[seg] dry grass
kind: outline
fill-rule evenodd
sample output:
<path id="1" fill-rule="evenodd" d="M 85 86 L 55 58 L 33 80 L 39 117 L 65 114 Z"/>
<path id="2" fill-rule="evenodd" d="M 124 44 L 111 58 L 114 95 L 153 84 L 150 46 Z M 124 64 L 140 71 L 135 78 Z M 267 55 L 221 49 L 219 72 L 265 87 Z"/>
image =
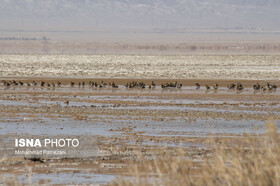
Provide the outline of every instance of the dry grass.
<path id="1" fill-rule="evenodd" d="M 151 162 L 140 163 L 131 167 L 132 177 L 126 178 L 118 178 L 110 185 L 233 185 L 280 185 L 280 137 L 277 133 L 276 125 L 272 122 L 268 122 L 266 126 L 266 134 L 261 136 L 252 136 L 248 135 L 238 143 L 229 143 L 226 145 L 220 145 L 215 148 L 212 156 L 205 159 L 199 164 L 185 158 L 184 152 L 180 152 L 177 156 L 172 155 L 163 157 L 157 157 Z"/>

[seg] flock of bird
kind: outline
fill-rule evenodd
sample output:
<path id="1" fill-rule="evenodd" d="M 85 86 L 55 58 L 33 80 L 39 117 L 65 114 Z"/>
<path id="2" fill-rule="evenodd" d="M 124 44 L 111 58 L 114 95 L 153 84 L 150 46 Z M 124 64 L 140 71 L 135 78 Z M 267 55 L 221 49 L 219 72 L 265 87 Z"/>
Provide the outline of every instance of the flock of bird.
<path id="1" fill-rule="evenodd" d="M 266 86 L 262 86 L 258 83 L 257 83 L 253 85 L 253 89 L 256 90 L 269 91 L 278 89 L 276 88 L 278 87 L 274 84 L 268 83 L 266 83 Z M 232 83 L 226 86 L 228 87 L 226 88 L 231 89 L 235 89 L 239 91 L 243 90 L 244 88 L 244 87 L 241 83 L 237 83 L 237 84 Z M 216 90 L 220 87 L 219 86 L 216 82 L 213 86 L 213 89 Z M 210 86 L 206 84 L 205 87 L 206 90 L 210 90 L 211 88 Z M 200 89 L 200 84 L 198 83 L 194 84 L 196 85 L 196 89 Z"/>
<path id="2" fill-rule="evenodd" d="M 237 83 L 237 84 L 232 83 L 229 85 L 227 85 L 227 88 L 230 89 L 235 89 L 236 87 L 236 90 L 240 90 L 239 91 L 244 89 L 243 85 L 241 83 Z M 219 86 L 216 82 L 213 86 L 213 89 L 216 90 L 220 87 Z M 210 90 L 211 88 L 210 86 L 206 84 L 205 87 L 206 90 Z M 194 84 L 196 85 L 196 89 L 200 89 L 200 84 L 198 83 Z"/>
<path id="3" fill-rule="evenodd" d="M 14 86 L 21 86 L 25 85 L 30 86 L 51 87 L 61 87 L 62 83 L 59 81 L 57 81 L 57 83 L 52 82 L 52 83 L 47 82 L 43 81 L 37 82 L 34 81 L 30 83 L 28 82 L 25 83 L 21 81 L 9 80 L 10 81 L 2 80 L 3 85 L 7 87 Z M 106 87 L 118 88 L 119 86 L 114 82 L 106 83 L 102 80 L 100 83 L 92 81 L 88 81 L 90 82 L 87 84 L 84 81 L 76 83 L 71 81 L 69 84 L 72 87 L 78 86 L 79 87 L 86 87 L 84 86 L 89 85 L 91 87 L 101 88 Z M 129 82 L 123 86 L 127 87 L 126 88 L 137 88 L 145 89 L 146 87 L 150 89 L 156 87 L 156 85 L 153 80 L 151 83 L 151 84 L 146 85 L 143 81 L 140 82 L 134 81 L 130 82 Z M 166 83 L 161 85 L 162 88 L 172 87 L 177 88 L 181 88 L 182 86 L 182 84 L 177 83 L 177 81 L 174 83 Z"/>
<path id="4" fill-rule="evenodd" d="M 59 81 L 56 82 L 58 83 L 51 82 L 53 83 L 43 81 L 37 82 L 35 81 L 31 82 L 27 82 L 25 83 L 21 81 L 10 80 L 6 81 L 7 80 L 2 80 L 3 85 L 7 87 L 14 86 L 23 86 L 25 85 L 30 86 L 51 87 L 59 87 L 63 84 Z M 150 84 L 146 84 L 142 81 L 140 82 L 134 81 L 130 82 L 129 82 L 124 85 L 127 88 L 138 88 L 145 89 L 146 87 L 150 89 L 156 87 L 156 85 L 153 80 Z M 114 82 L 106 83 L 102 80 L 100 83 L 92 81 L 89 81 L 88 85 L 91 87 L 101 88 L 103 87 L 107 87 L 118 88 L 119 86 Z M 266 86 L 262 86 L 258 83 L 257 83 L 253 85 L 253 89 L 256 90 L 269 91 L 278 89 L 277 88 L 276 84 L 266 83 Z M 182 86 L 182 84 L 180 84 L 176 81 L 175 83 L 171 83 L 167 82 L 168 83 L 161 84 L 161 88 L 176 88 L 180 89 Z M 235 89 L 239 91 L 243 90 L 244 86 L 240 83 L 236 84 L 232 83 L 228 85 L 227 86 L 228 89 Z M 87 84 L 83 81 L 81 82 L 76 83 L 74 82 L 70 82 L 70 86 L 73 87 L 77 86 L 80 87 L 85 87 Z M 215 90 L 218 90 L 219 86 L 216 82 L 212 87 Z M 195 83 L 196 89 L 200 89 L 200 83 Z M 206 90 L 210 90 L 212 86 L 210 86 L 206 84 L 205 87 Z"/>

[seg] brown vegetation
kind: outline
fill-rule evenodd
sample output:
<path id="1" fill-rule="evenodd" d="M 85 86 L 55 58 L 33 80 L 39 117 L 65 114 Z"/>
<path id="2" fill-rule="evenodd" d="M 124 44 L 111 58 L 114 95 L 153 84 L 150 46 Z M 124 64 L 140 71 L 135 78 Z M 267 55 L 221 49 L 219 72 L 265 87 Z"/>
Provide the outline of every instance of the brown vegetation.
<path id="1" fill-rule="evenodd" d="M 148 163 L 141 164 L 133 165 L 131 169 L 132 173 L 132 177 L 126 178 L 120 178 L 114 181 L 111 185 L 280 185 L 280 141 L 279 134 L 277 134 L 277 128 L 273 122 L 268 122 L 266 126 L 267 131 L 265 135 L 258 138 L 249 135 L 245 136 L 245 140 L 236 144 L 230 144 L 217 146 L 214 151 L 213 156 L 208 157 L 199 164 L 185 158 L 184 152 L 180 152 L 178 156 L 171 155 L 159 157 Z"/>

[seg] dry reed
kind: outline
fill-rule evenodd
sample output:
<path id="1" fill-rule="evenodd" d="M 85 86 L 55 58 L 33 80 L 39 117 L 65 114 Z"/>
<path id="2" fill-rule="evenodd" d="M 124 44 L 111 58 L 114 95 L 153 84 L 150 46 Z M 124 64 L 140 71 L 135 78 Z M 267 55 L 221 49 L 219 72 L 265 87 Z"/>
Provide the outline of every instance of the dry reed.
<path id="1" fill-rule="evenodd" d="M 118 178 L 111 183 L 111 185 L 193 185 L 228 185 L 232 186 L 239 185 L 250 185 L 254 186 L 259 185 L 280 185 L 280 138 L 275 124 L 271 121 L 266 124 L 266 134 L 257 136 L 253 135 L 246 135 L 238 143 L 223 145 L 218 145 L 214 148 L 212 156 L 204 159 L 200 164 L 190 160 L 187 160 L 183 150 L 176 156 L 172 155 L 163 157 L 156 157 L 152 162 L 142 161 L 145 162 L 132 166 L 131 170 L 132 176 Z"/>

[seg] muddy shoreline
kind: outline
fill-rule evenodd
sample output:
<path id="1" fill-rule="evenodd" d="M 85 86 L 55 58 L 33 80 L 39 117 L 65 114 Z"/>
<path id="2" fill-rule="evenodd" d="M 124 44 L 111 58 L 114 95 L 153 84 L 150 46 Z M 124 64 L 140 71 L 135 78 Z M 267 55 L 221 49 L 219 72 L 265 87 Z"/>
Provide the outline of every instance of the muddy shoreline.
<path id="1" fill-rule="evenodd" d="M 152 79 L 110 78 L 52 78 L 46 77 L 42 78 L 20 77 L 2 77 L 0 80 L 23 82 L 23 86 L 10 85 L 9 87 L 0 84 L 0 123 L 1 143 L 13 143 L 14 138 L 21 136 L 35 135 L 42 136 L 71 135 L 87 135 L 97 137 L 98 153 L 93 159 L 87 158 L 61 158 L 53 159 L 43 158 L 39 161 L 22 157 L 12 158 L 0 150 L 1 159 L 0 163 L 2 168 L 0 172 L 3 182 L 15 175 L 19 182 L 28 183 L 28 178 L 32 177 L 32 183 L 87 184 L 92 183 L 107 184 L 119 176 L 130 176 L 130 166 L 138 162 L 142 157 L 146 161 L 152 161 L 153 158 L 168 154 L 176 155 L 180 148 L 187 153 L 187 158 L 195 162 L 199 162 L 211 155 L 215 145 L 231 143 L 239 143 L 243 138 L 243 134 L 247 133 L 261 139 L 264 132 L 264 126 L 268 120 L 273 120 L 279 128 L 280 124 L 280 91 L 254 91 L 252 87 L 257 81 L 264 86 L 269 82 L 280 86 L 280 81 L 234 80 L 208 79 L 166 79 L 156 78 Z M 132 81 L 142 81 L 147 84 L 153 82 L 157 85 L 152 88 L 125 88 L 125 84 Z M 114 82 L 120 87 L 114 88 L 107 85 L 101 88 L 89 86 L 89 81 L 100 82 L 107 83 Z M 163 83 L 176 81 L 184 86 L 181 88 L 160 88 Z M 240 91 L 227 89 L 227 84 L 241 82 L 245 88 Z M 51 87 L 38 85 L 43 81 L 49 84 L 61 82 L 60 86 Z M 212 89 L 213 83 L 218 83 L 220 87 L 216 90 Z M 33 81 L 37 81 L 37 85 L 26 86 Z M 198 89 L 194 86 L 197 82 L 202 86 Z M 211 86 L 210 90 L 205 89 L 204 84 Z M 69 178 L 58 181 L 57 177 Z M 84 81 L 86 86 L 77 86 Z M 70 86 L 70 82 L 75 82 L 74 86 Z"/>

